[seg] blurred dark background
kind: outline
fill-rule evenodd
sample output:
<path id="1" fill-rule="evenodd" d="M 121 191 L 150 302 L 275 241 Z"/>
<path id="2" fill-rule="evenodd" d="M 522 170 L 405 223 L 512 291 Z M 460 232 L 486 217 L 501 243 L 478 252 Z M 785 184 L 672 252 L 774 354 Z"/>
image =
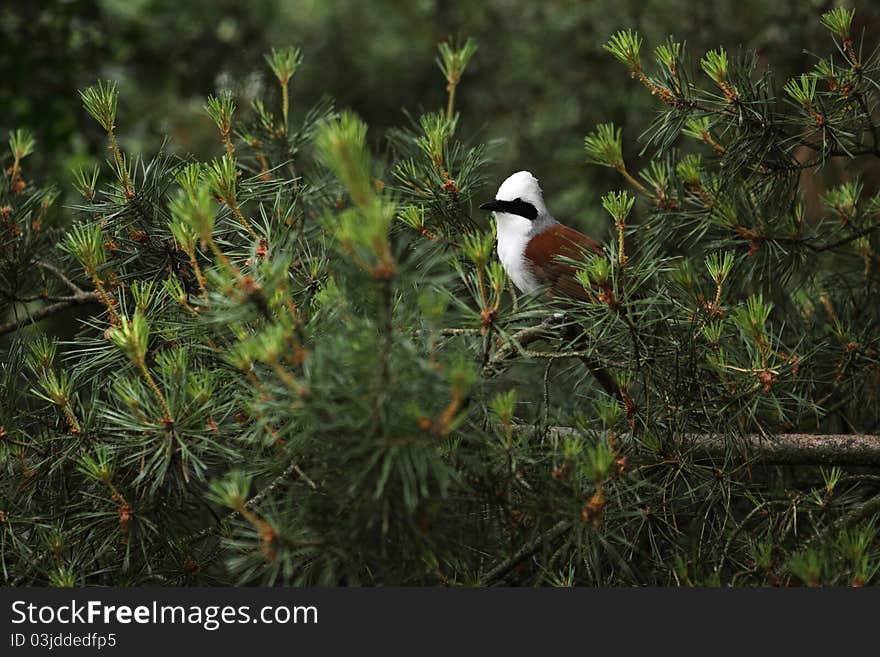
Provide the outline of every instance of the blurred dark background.
<path id="1" fill-rule="evenodd" d="M 124 149 L 150 154 L 168 137 L 173 150 L 206 158 L 220 153 L 214 128 L 202 110 L 206 95 L 228 87 L 237 94 L 240 113 L 265 86 L 275 91 L 262 55 L 274 46 L 299 45 L 306 58 L 292 85 L 294 115 L 329 94 L 340 107 L 351 107 L 366 119 L 377 144 L 385 128 L 405 122 L 404 109 L 439 108 L 445 101 L 444 82 L 434 63 L 437 43 L 451 36 L 474 36 L 480 46 L 459 89 L 456 106 L 463 114 L 463 135 L 504 140 L 491 173 L 492 187 L 512 171 L 528 167 L 541 179 L 556 215 L 587 228 L 602 220 L 598 195 L 622 185 L 613 172 L 584 165 L 582 137 L 599 122 L 613 121 L 623 127 L 627 158 L 638 168 L 638 134 L 650 124 L 656 103 L 601 46 L 616 29 L 635 28 L 645 36 L 647 55 L 670 34 L 683 41 L 696 60 L 711 47 L 757 49 L 764 65 L 772 65 L 780 82 L 813 66 L 815 53 L 827 54 L 834 46 L 817 18 L 837 3 L 825 0 L 720 0 L 713 1 L 599 0 L 578 2 L 490 0 L 465 2 L 376 0 L 249 0 L 71 0 L 6 4 L 0 15 L 0 135 L 15 127 L 29 127 L 38 137 L 38 151 L 28 163 L 30 177 L 49 176 L 68 191 L 71 167 L 103 156 L 104 136 L 81 108 L 76 91 L 102 77 L 117 80 L 120 86 L 119 133 Z M 880 24 L 879 2 L 855 2 L 857 33 Z"/>

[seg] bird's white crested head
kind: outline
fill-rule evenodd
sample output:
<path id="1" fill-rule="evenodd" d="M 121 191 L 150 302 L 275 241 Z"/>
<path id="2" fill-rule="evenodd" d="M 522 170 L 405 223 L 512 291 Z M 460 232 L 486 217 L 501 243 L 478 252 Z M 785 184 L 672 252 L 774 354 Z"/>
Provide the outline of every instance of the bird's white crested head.
<path id="1" fill-rule="evenodd" d="M 537 179 L 529 171 L 520 171 L 508 177 L 499 187 L 494 200 L 479 206 L 485 210 L 490 210 L 494 213 L 496 221 L 497 251 L 502 265 L 517 288 L 524 292 L 530 292 L 538 288 L 538 283 L 525 258 L 525 251 L 536 226 L 535 221 L 541 217 L 549 217 L 543 199 L 543 194 Z"/>
<path id="2" fill-rule="evenodd" d="M 528 171 L 519 171 L 509 176 L 500 186 L 495 197 L 497 201 L 514 201 L 518 199 L 534 206 L 540 215 L 546 213 L 542 190 L 537 179 Z"/>

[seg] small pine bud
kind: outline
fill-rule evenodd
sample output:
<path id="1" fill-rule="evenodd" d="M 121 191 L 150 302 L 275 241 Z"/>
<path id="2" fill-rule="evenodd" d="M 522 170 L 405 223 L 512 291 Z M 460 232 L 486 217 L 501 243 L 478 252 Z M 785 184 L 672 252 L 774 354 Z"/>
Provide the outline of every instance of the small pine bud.
<path id="1" fill-rule="evenodd" d="M 728 58 L 725 49 L 719 48 L 720 49 L 708 51 L 702 59 L 700 63 L 703 70 L 714 82 L 720 86 L 727 83 L 728 69 Z"/>
<path id="2" fill-rule="evenodd" d="M 655 194 L 661 198 L 665 196 L 669 181 L 669 171 L 666 163 L 655 160 L 652 160 L 647 169 L 641 171 L 639 174 L 642 179 Z"/>
<path id="3" fill-rule="evenodd" d="M 231 470 L 223 479 L 213 482 L 210 488 L 209 497 L 219 504 L 237 510 L 243 508 L 247 500 L 247 496 L 251 485 L 251 480 L 249 476 L 240 470 Z"/>
<path id="4" fill-rule="evenodd" d="M 455 132 L 457 121 L 456 117 L 448 118 L 443 113 L 428 113 L 420 117 L 420 127 L 422 132 L 417 141 L 419 148 L 427 155 L 438 170 L 442 169 L 444 160 L 444 152 L 449 139 Z"/>
<path id="5" fill-rule="evenodd" d="M 476 268 L 481 269 L 485 268 L 491 256 L 492 248 L 494 239 L 491 233 L 470 233 L 463 236 L 463 249 L 468 258 L 472 261 Z"/>
<path id="6" fill-rule="evenodd" d="M 215 159 L 209 164 L 206 173 L 207 180 L 212 193 L 230 206 L 235 204 L 237 179 L 238 173 L 234 161 L 227 154 L 222 157 Z"/>
<path id="7" fill-rule="evenodd" d="M 516 401 L 516 390 L 512 389 L 505 392 L 499 393 L 493 397 L 490 403 L 490 407 L 498 420 L 504 427 L 509 427 L 513 420 Z"/>
<path id="8" fill-rule="evenodd" d="M 16 129 L 10 133 L 9 140 L 9 144 L 10 150 L 15 160 L 21 160 L 33 153 L 36 141 L 33 135 L 29 130 L 23 129 Z"/>
<path id="9" fill-rule="evenodd" d="M 125 153 L 119 152 L 116 157 L 109 160 L 109 164 L 117 179 L 124 193 L 128 196 L 133 196 L 131 185 L 134 175 L 134 162 L 128 159 Z"/>
<path id="10" fill-rule="evenodd" d="M 416 206 L 410 205 L 402 208 L 398 213 L 397 217 L 401 222 L 420 233 L 426 232 L 425 221 L 425 210 L 423 206 Z"/>
<path id="11" fill-rule="evenodd" d="M 768 569 L 772 566 L 773 560 L 773 544 L 769 541 L 757 541 L 754 545 L 751 550 L 752 559 L 757 567 L 764 570 Z"/>
<path id="12" fill-rule="evenodd" d="M 156 281 L 147 281 L 137 280 L 132 282 L 130 287 L 131 293 L 137 309 L 145 312 L 152 305 L 158 288 Z"/>
<path id="13" fill-rule="evenodd" d="M 207 188 L 201 186 L 194 188 L 192 195 L 182 190 L 170 200 L 169 207 L 172 217 L 171 227 L 178 225 L 182 226 L 174 236 L 179 239 L 183 238 L 181 242 L 189 240 L 188 235 L 195 233 L 201 239 L 206 242 L 210 241 L 213 232 L 216 216 L 216 209 Z M 181 228 L 186 226 L 188 230 Z"/>
<path id="14" fill-rule="evenodd" d="M 195 195 L 203 180 L 203 167 L 199 162 L 190 163 L 182 167 L 176 174 L 175 179 L 187 194 L 191 196 Z"/>
<path id="15" fill-rule="evenodd" d="M 38 373 L 49 370 L 53 367 L 54 362 L 57 351 L 57 343 L 54 339 L 50 341 L 45 334 L 41 334 L 29 345 L 30 353 L 28 361 L 31 368 Z"/>
<path id="16" fill-rule="evenodd" d="M 705 141 L 706 137 L 710 130 L 711 125 L 709 117 L 689 118 L 682 130 L 682 134 L 697 139 Z"/>
<path id="17" fill-rule="evenodd" d="M 676 63 L 679 57 L 681 49 L 681 43 L 670 40 L 667 44 L 663 44 L 655 48 L 655 55 L 659 63 L 671 72 L 675 71 L 677 65 Z"/>
<path id="18" fill-rule="evenodd" d="M 866 236 L 863 236 L 854 241 L 853 245 L 856 252 L 861 258 L 870 258 L 873 254 L 870 238 Z"/>
<path id="19" fill-rule="evenodd" d="M 181 305 L 187 304 L 187 294 L 180 279 L 176 277 L 167 278 L 162 280 L 162 287 L 169 296 Z"/>
<path id="20" fill-rule="evenodd" d="M 465 360 L 461 360 L 454 363 L 448 368 L 447 378 L 450 388 L 460 399 L 474 383 L 477 379 L 477 375 L 472 364 Z"/>
<path id="21" fill-rule="evenodd" d="M 131 319 L 121 317 L 119 326 L 111 328 L 108 333 L 110 339 L 136 366 L 144 366 L 150 333 L 149 326 L 142 311 L 138 308 Z"/>
<path id="22" fill-rule="evenodd" d="M 257 98 L 252 101 L 252 107 L 257 116 L 259 124 L 268 132 L 274 131 L 275 117 L 270 111 L 266 109 L 262 99 Z"/>
<path id="23" fill-rule="evenodd" d="M 624 416 L 624 412 L 617 399 L 611 398 L 606 398 L 595 401 L 594 405 L 594 410 L 604 429 L 613 429 L 620 421 Z"/>
<path id="24" fill-rule="evenodd" d="M 223 136 L 227 138 L 231 130 L 232 116 L 236 108 L 233 99 L 231 91 L 225 90 L 217 96 L 210 95 L 204 108 L 210 117 L 215 123 Z"/>
<path id="25" fill-rule="evenodd" d="M 765 326 L 774 305 L 769 302 L 764 302 L 762 294 L 758 293 L 749 297 L 746 302 L 746 306 L 738 308 L 734 316 L 734 320 L 739 327 L 744 331 L 751 334 L 757 338 L 762 339 L 766 330 Z"/>
<path id="26" fill-rule="evenodd" d="M 715 321 L 707 324 L 702 328 L 701 332 L 703 336 L 709 344 L 714 345 L 718 344 L 723 334 L 724 325 L 723 322 Z"/>
<path id="27" fill-rule="evenodd" d="M 189 254 L 194 252 L 196 242 L 199 237 L 199 235 L 192 227 L 189 223 L 182 220 L 178 217 L 173 217 L 169 222 L 168 226 L 180 249 Z"/>
<path id="28" fill-rule="evenodd" d="M 469 37 L 463 44 L 452 42 L 443 42 L 438 45 L 438 55 L 436 62 L 447 82 L 447 91 L 458 85 L 467 66 L 477 49 L 477 43 Z"/>
<path id="29" fill-rule="evenodd" d="M 275 75 L 280 85 L 286 85 L 301 64 L 303 59 L 302 54 L 300 49 L 292 46 L 280 49 L 272 49 L 270 54 L 264 56 L 269 66 Z"/>
<path id="30" fill-rule="evenodd" d="M 77 579 L 75 574 L 69 567 L 60 566 L 49 574 L 49 582 L 50 586 L 58 588 L 71 588 L 77 585 Z"/>
<path id="31" fill-rule="evenodd" d="M 73 393 L 73 380 L 68 372 L 64 370 L 57 372 L 53 369 L 42 370 L 37 381 L 39 389 L 32 389 L 32 392 L 38 397 L 59 407 L 64 407 L 68 405 Z"/>
<path id="32" fill-rule="evenodd" d="M 785 92 L 797 103 L 807 109 L 811 109 L 815 95 L 817 82 L 817 78 L 811 75 L 803 74 L 800 76 L 789 80 L 784 87 Z"/>
<path id="33" fill-rule="evenodd" d="M 635 202 L 635 198 L 631 196 L 626 190 L 618 192 L 610 192 L 601 198 L 603 207 L 612 217 L 617 224 L 624 224 Z"/>
<path id="34" fill-rule="evenodd" d="M 366 146 L 366 124 L 353 113 L 346 111 L 337 119 L 326 122 L 318 129 L 315 142 L 318 155 L 325 165 L 334 172 L 358 206 L 367 206 L 375 195 L 371 173 L 371 161 Z"/>
<path id="35" fill-rule="evenodd" d="M 849 39 L 852 21 L 855 13 L 855 9 L 848 10 L 843 7 L 837 7 L 821 15 L 821 21 L 824 26 L 836 36 L 843 41 Z"/>
<path id="36" fill-rule="evenodd" d="M 855 218 L 857 211 L 857 207 L 862 191 L 862 185 L 860 181 L 850 181 L 828 190 L 826 193 L 822 194 L 820 198 L 822 202 L 829 210 L 833 210 L 842 224 L 846 224 Z"/>
<path id="37" fill-rule="evenodd" d="M 616 129 L 612 123 L 598 125 L 595 131 L 586 136 L 584 142 L 587 155 L 587 162 L 597 165 L 619 169 L 625 165 L 622 154 L 622 137 L 620 129 Z"/>
<path id="38" fill-rule="evenodd" d="M 91 116 L 109 133 L 114 131 L 117 107 L 118 93 L 116 82 L 108 81 L 98 81 L 97 85 L 91 86 L 84 90 L 79 92 L 84 107 Z"/>
<path id="39" fill-rule="evenodd" d="M 805 552 L 796 554 L 790 558 L 787 565 L 790 571 L 806 585 L 812 587 L 819 586 L 822 573 L 822 561 L 817 551 L 810 549 Z"/>
<path id="40" fill-rule="evenodd" d="M 611 371 L 611 375 L 618 388 L 622 391 L 627 391 L 631 384 L 634 378 L 634 373 L 629 370 L 616 369 Z"/>
<path id="41" fill-rule="evenodd" d="M 599 441 L 587 448 L 586 453 L 586 460 L 587 472 L 591 480 L 597 485 L 605 479 L 615 459 L 615 455 L 611 448 L 606 441 Z M 621 418 L 623 415 L 623 410 L 618 406 L 616 400 L 613 403 L 618 410 Z"/>
<path id="42" fill-rule="evenodd" d="M 252 353 L 257 360 L 271 364 L 279 360 L 286 351 L 288 346 L 288 336 L 285 328 L 280 324 L 273 324 L 272 326 L 265 329 L 256 337 Z"/>
<path id="43" fill-rule="evenodd" d="M 680 161 L 676 166 L 676 172 L 683 182 L 690 187 L 699 187 L 701 184 L 701 177 L 702 159 L 699 154 L 689 154 Z"/>
<path id="44" fill-rule="evenodd" d="M 96 448 L 93 454 L 86 453 L 81 456 L 77 465 L 77 469 L 87 477 L 99 482 L 107 482 L 111 480 L 113 472 L 113 461 L 109 450 L 104 444 Z"/>
<path id="45" fill-rule="evenodd" d="M 564 461 L 572 463 L 578 463 L 584 450 L 584 441 L 582 437 L 578 436 L 568 436 L 563 439 L 562 448 L 562 454 Z"/>
<path id="46" fill-rule="evenodd" d="M 611 264 L 607 257 L 597 255 L 590 259 L 587 266 L 577 272 L 578 279 L 583 284 L 585 288 L 589 288 L 593 285 L 603 285 L 608 279 L 611 272 Z"/>
<path id="47" fill-rule="evenodd" d="M 719 199 L 715 199 L 711 209 L 710 218 L 713 222 L 723 225 L 732 226 L 737 226 L 739 222 L 736 207 L 730 199 L 724 198 Z"/>
<path id="48" fill-rule="evenodd" d="M 638 33 L 631 30 L 620 31 L 614 34 L 607 43 L 602 47 L 616 58 L 628 66 L 633 73 L 641 71 L 640 52 L 642 43 L 642 39 Z"/>
<path id="49" fill-rule="evenodd" d="M 106 253 L 104 248 L 103 233 L 97 224 L 86 225 L 80 224 L 74 226 L 68 234 L 66 241 L 61 244 L 61 249 L 73 255 L 90 275 L 94 274 L 100 266 L 106 262 Z"/>
<path id="50" fill-rule="evenodd" d="M 96 164 L 89 170 L 84 167 L 78 168 L 74 173 L 74 185 L 77 191 L 90 203 L 94 201 L 96 196 L 96 191 L 100 170 Z"/>
<path id="51" fill-rule="evenodd" d="M 688 260 L 682 260 L 677 268 L 673 270 L 672 275 L 675 282 L 682 287 L 688 289 L 692 287 L 694 283 L 694 273 L 690 263 Z"/>
<path id="52" fill-rule="evenodd" d="M 709 273 L 716 285 L 721 285 L 727 278 L 734 264 L 734 257 L 732 253 L 728 252 L 721 253 L 715 252 L 706 257 L 705 264 Z"/>
<path id="53" fill-rule="evenodd" d="M 488 263 L 486 270 L 487 278 L 490 286 L 497 297 L 501 296 L 506 285 L 507 281 L 507 275 L 502 264 L 498 260 L 493 260 Z"/>

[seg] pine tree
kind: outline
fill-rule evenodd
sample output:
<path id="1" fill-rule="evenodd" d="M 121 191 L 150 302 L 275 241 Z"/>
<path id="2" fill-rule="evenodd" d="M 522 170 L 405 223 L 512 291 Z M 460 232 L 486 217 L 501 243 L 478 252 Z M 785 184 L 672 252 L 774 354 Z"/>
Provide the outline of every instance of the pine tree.
<path id="1" fill-rule="evenodd" d="M 628 189 L 609 191 L 600 203 L 610 218 L 604 254 L 576 263 L 589 300 L 577 303 L 516 294 L 494 256 L 493 232 L 476 211 L 493 147 L 461 136 L 456 99 L 467 93 L 467 67 L 477 53 L 474 41 L 442 44 L 437 61 L 447 96 L 443 107 L 423 113 L 379 144 L 359 117 L 323 101 L 310 108 L 292 92 L 297 70 L 310 62 L 297 48 L 274 49 L 266 58 L 277 89 L 243 112 L 228 91 L 206 99 L 205 116 L 217 126 L 217 155 L 207 163 L 161 152 L 150 158 L 126 152 L 116 84 L 101 81 L 80 93 L 84 109 L 107 133 L 108 166 L 75 173 L 79 203 L 57 209 L 57 190 L 28 180 L 27 158 L 37 146 L 29 132 L 14 131 L 0 195 L 0 294 L 5 305 L 0 326 L 0 562 L 4 584 L 81 584 L 762 585 L 875 584 L 880 562 L 875 526 L 880 512 L 877 380 L 880 194 L 862 173 L 880 153 L 875 119 L 878 63 L 851 34 L 853 12 L 837 9 L 821 16 L 837 51 L 783 86 L 757 68 L 755 55 L 710 51 L 693 67 L 683 45 L 673 40 L 656 48 L 652 67 L 643 62 L 643 38 L 631 31 L 617 32 L 605 46 L 656 99 L 660 112 L 644 134 L 647 166 L 636 172 L 623 158 L 624 131 L 606 122 L 585 138 L 585 160 L 617 171 Z M 839 161 L 849 163 L 815 208 L 804 188 Z M 597 360 L 614 375 L 621 398 L 604 393 L 580 358 Z M 76 325 L 65 339 L 44 319 Z"/>

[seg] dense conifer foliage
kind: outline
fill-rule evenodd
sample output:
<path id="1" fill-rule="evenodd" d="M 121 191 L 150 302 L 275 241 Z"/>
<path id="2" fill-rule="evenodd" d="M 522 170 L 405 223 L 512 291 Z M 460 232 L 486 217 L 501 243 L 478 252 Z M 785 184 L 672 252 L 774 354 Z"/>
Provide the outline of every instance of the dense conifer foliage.
<path id="1" fill-rule="evenodd" d="M 126 150 L 117 83 L 103 80 L 81 91 L 82 111 L 104 132 L 107 162 L 75 171 L 76 204 L 59 205 L 60 185 L 31 178 L 27 160 L 40 146 L 25 128 L 11 132 L 0 190 L 0 577 L 5 585 L 216 585 L 220 584 L 465 585 L 863 585 L 877 582 L 880 447 L 878 390 L 880 198 L 876 181 L 878 66 L 873 40 L 853 33 L 853 12 L 837 8 L 822 15 L 828 51 L 798 77 L 779 81 L 747 51 L 691 53 L 675 39 L 649 45 L 636 31 L 617 31 L 606 43 L 608 64 L 620 60 L 620 80 L 653 96 L 656 112 L 631 125 L 598 124 L 584 139 L 584 166 L 607 167 L 620 182 L 600 200 L 608 219 L 602 253 L 574 261 L 588 300 L 518 295 L 496 259 L 491 219 L 478 209 L 499 182 L 486 176 L 495 144 L 463 132 L 459 104 L 468 93 L 467 67 L 487 52 L 470 39 L 443 42 L 436 55 L 444 101 L 376 140 L 356 113 L 294 92 L 296 76 L 315 63 L 297 47 L 274 49 L 264 59 L 275 88 L 244 112 L 230 91 L 205 98 L 203 119 L 216 127 L 216 155 L 208 160 Z M 584 366 L 585 357 L 609 370 L 621 393 L 609 395 Z M 832 168 L 839 180 L 819 196 L 812 182 Z M 646 165 L 636 169 L 624 156 L 640 140 Z"/>

